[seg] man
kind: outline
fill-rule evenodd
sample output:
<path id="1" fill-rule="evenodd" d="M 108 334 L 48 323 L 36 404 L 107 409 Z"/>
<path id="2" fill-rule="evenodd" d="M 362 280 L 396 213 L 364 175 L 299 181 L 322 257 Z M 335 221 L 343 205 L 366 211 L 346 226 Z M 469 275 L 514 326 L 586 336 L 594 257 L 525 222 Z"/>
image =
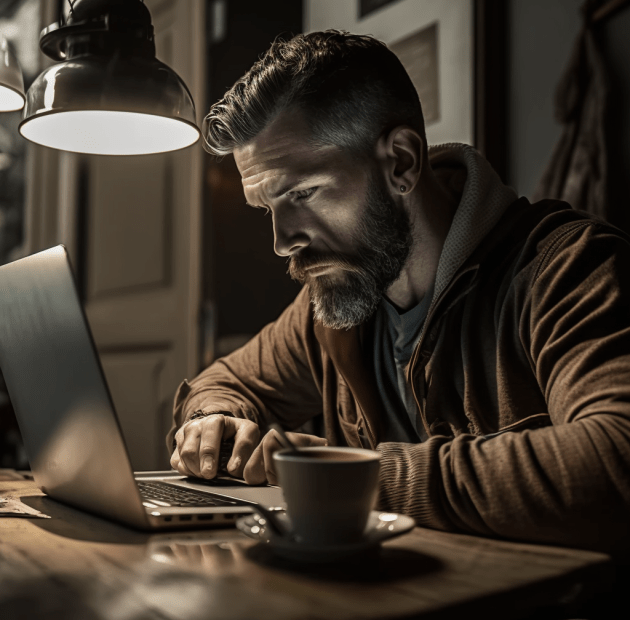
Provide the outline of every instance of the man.
<path id="1" fill-rule="evenodd" d="M 277 254 L 288 257 L 290 275 L 305 285 L 294 302 L 244 347 L 211 365 L 191 382 L 183 381 L 175 398 L 174 424 L 167 440 L 173 449 L 171 465 L 185 475 L 215 477 L 221 439 L 236 440 L 227 470 L 251 484 L 276 481 L 271 454 L 280 447 L 274 432 L 263 434 L 271 420 L 292 431 L 322 412 L 326 439 L 295 432 L 291 439 L 302 445 L 336 444 L 368 447 L 382 452 L 378 507 L 412 515 L 421 526 L 610 551 L 628 550 L 630 501 L 630 246 L 625 234 L 553 200 L 531 204 L 504 184 L 474 148 L 458 144 L 427 147 L 420 103 L 407 74 L 393 53 L 373 38 L 327 30 L 276 43 L 206 116 L 206 149 L 217 155 L 234 154 L 248 204 L 271 212 Z"/>

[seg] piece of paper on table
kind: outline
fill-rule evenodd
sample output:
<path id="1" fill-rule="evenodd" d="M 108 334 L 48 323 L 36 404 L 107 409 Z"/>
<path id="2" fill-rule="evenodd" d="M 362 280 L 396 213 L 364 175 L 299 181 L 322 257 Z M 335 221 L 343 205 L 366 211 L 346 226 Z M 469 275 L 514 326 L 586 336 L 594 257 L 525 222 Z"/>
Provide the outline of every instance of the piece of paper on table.
<path id="1" fill-rule="evenodd" d="M 21 502 L 19 498 L 12 496 L 8 496 L 0 498 L 0 517 L 18 517 L 41 518 L 51 518 L 51 517 Z"/>

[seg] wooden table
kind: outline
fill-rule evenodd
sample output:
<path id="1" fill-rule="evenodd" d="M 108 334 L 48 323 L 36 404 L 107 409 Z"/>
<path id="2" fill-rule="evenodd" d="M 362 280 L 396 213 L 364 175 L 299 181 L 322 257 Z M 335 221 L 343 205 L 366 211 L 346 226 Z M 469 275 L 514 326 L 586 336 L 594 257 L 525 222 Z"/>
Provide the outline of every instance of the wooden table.
<path id="1" fill-rule="evenodd" d="M 574 605 L 607 587 L 613 565 L 607 555 L 587 551 L 507 542 L 418 528 L 385 544 L 374 559 L 323 566 L 301 566 L 275 557 L 268 547 L 248 539 L 236 529 L 204 530 L 162 534 L 140 533 L 65 506 L 42 495 L 33 482 L 7 470 L 0 470 L 0 495 L 20 496 L 23 502 L 49 515 L 51 519 L 0 517 L 0 618 L 135 619 L 282 619 L 465 618 L 495 618 L 503 620 L 543 616 L 540 609 L 561 604 Z"/>

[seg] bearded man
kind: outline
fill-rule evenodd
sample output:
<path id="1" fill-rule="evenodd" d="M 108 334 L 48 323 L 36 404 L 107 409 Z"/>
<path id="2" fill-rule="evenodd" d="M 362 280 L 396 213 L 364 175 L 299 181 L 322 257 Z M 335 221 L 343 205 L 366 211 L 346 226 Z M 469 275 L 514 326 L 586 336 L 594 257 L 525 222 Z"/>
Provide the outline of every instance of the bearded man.
<path id="1" fill-rule="evenodd" d="M 554 200 L 532 204 L 503 184 L 486 160 L 470 145 L 452 144 L 428 147 L 418 95 L 400 62 L 384 44 L 370 37 L 327 30 L 277 42 L 210 110 L 204 130 L 207 151 L 220 156 L 234 154 L 248 204 L 271 211 L 276 253 L 289 259 L 289 274 L 304 285 L 294 302 L 245 346 L 214 363 L 193 380 L 182 383 L 175 397 L 174 424 L 168 436 L 172 466 L 183 474 L 212 479 L 217 473 L 221 440 L 235 439 L 227 470 L 251 484 L 276 483 L 271 454 L 280 447 L 275 431 L 263 434 L 272 420 L 291 432 L 323 413 L 325 438 L 294 432 L 290 438 L 298 445 L 345 445 L 375 449 L 382 453 L 378 508 L 412 515 L 419 526 L 609 551 L 630 548 L 630 282 L 630 243 L 622 232 Z"/>

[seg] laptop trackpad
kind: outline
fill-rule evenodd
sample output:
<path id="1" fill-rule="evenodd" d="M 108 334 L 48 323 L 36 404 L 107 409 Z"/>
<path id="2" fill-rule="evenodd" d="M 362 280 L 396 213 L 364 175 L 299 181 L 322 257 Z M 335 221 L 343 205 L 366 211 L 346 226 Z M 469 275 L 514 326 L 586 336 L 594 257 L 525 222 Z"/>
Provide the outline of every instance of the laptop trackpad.
<path id="1" fill-rule="evenodd" d="M 247 485 L 244 481 L 237 479 L 225 477 L 221 477 L 209 480 L 192 477 L 183 477 L 172 480 L 168 480 L 171 484 L 175 484 L 198 490 L 205 490 L 247 501 L 260 503 L 266 506 L 274 506 L 285 507 L 284 499 L 280 487 L 266 485 L 264 486 L 253 486 Z"/>

